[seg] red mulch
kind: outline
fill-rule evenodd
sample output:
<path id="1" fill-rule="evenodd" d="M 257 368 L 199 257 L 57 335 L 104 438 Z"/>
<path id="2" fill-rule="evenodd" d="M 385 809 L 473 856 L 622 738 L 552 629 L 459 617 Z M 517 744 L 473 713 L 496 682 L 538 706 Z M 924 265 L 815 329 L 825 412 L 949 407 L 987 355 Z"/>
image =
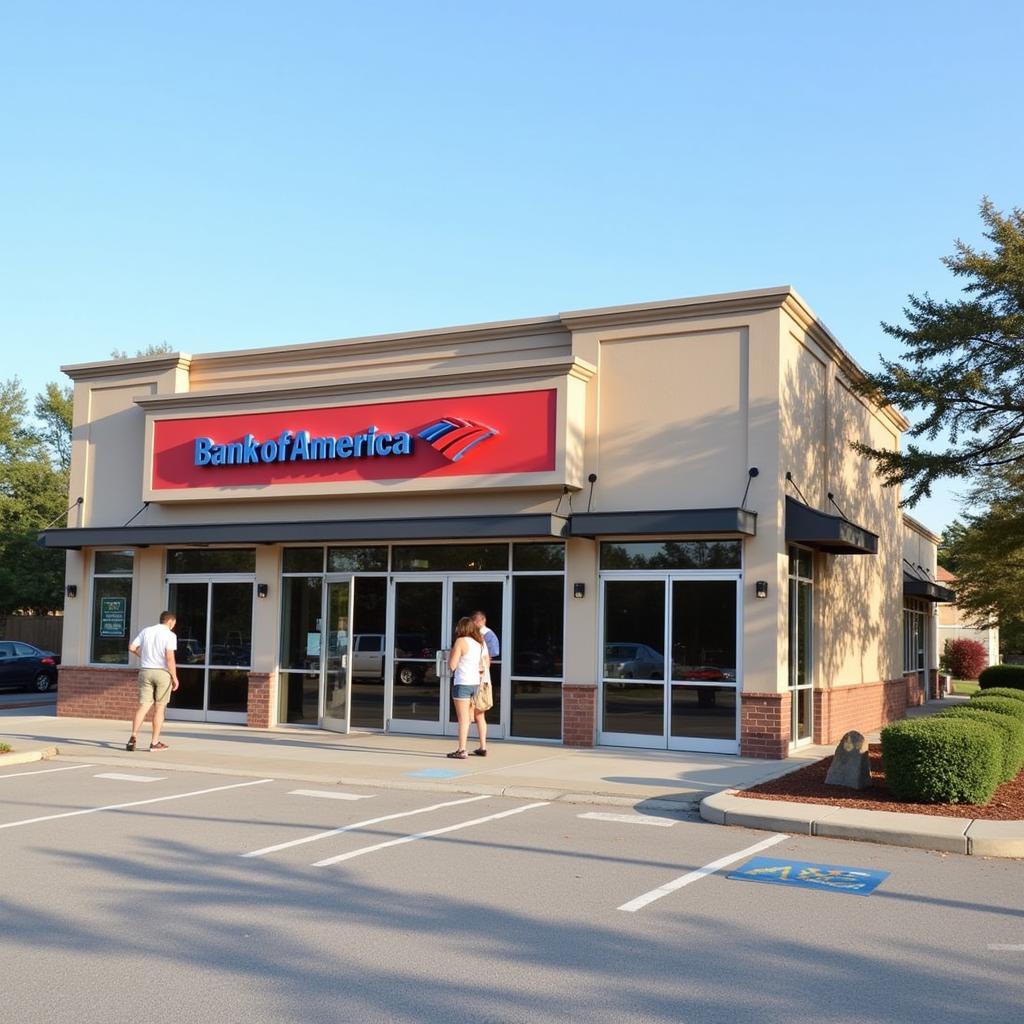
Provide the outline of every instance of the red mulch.
<path id="1" fill-rule="evenodd" d="M 790 773 L 739 792 L 741 796 L 769 800 L 783 800 L 864 809 L 992 820 L 1024 820 L 1024 772 L 998 788 L 988 805 L 905 803 L 896 798 L 886 789 L 880 744 L 872 744 L 869 749 L 872 786 L 860 791 L 825 784 L 825 777 L 833 759 L 829 756 Z"/>

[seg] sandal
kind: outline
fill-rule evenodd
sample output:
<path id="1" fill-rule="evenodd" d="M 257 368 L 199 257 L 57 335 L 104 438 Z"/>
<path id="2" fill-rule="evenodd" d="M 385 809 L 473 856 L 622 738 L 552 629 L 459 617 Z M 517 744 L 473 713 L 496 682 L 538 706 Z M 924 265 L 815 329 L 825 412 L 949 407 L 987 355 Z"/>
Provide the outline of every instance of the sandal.
<path id="1" fill-rule="evenodd" d="M 465 749 L 459 749 L 449 753 L 445 756 L 450 759 L 467 759 L 467 753 Z"/>
<path id="2" fill-rule="evenodd" d="M 168 749 L 168 745 L 161 741 L 151 745 L 149 749 L 151 751 L 162 751 Z"/>
<path id="3" fill-rule="evenodd" d="M 473 751 L 474 756 L 486 757 L 488 753 L 487 748 L 478 748 Z"/>
<path id="4" fill-rule="evenodd" d="M 126 743 L 126 750 L 130 752 L 136 749 L 137 742 L 137 738 L 134 734 Z"/>

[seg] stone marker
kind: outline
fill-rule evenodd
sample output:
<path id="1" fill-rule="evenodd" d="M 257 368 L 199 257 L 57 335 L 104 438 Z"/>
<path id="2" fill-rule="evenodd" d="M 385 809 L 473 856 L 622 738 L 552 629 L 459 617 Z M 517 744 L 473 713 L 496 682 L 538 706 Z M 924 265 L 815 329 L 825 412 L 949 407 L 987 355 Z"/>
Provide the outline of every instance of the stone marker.
<path id="1" fill-rule="evenodd" d="M 849 731 L 842 738 L 836 748 L 834 758 L 825 779 L 826 784 L 858 789 L 863 789 L 871 786 L 867 737 L 856 731 Z"/>

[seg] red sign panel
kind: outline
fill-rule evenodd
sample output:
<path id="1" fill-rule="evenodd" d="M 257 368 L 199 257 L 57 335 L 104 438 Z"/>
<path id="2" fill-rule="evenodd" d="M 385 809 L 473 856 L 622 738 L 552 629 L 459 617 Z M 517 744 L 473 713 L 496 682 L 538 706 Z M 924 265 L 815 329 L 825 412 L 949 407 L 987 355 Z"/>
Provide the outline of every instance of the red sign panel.
<path id="1" fill-rule="evenodd" d="M 159 420 L 154 423 L 152 486 L 153 491 L 208 487 L 260 486 L 508 474 L 554 471 L 556 459 L 556 390 L 544 390 L 339 407 Z"/>

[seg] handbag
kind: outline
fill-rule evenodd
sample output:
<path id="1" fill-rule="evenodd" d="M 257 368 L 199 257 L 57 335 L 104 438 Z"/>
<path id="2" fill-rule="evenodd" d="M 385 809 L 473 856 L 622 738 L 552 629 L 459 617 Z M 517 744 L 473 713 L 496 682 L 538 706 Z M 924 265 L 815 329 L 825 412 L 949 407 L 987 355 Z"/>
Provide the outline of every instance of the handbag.
<path id="1" fill-rule="evenodd" d="M 493 707 L 493 692 L 488 670 L 482 670 L 481 675 L 480 682 L 474 693 L 471 701 L 475 709 L 479 711 L 486 711 Z"/>

